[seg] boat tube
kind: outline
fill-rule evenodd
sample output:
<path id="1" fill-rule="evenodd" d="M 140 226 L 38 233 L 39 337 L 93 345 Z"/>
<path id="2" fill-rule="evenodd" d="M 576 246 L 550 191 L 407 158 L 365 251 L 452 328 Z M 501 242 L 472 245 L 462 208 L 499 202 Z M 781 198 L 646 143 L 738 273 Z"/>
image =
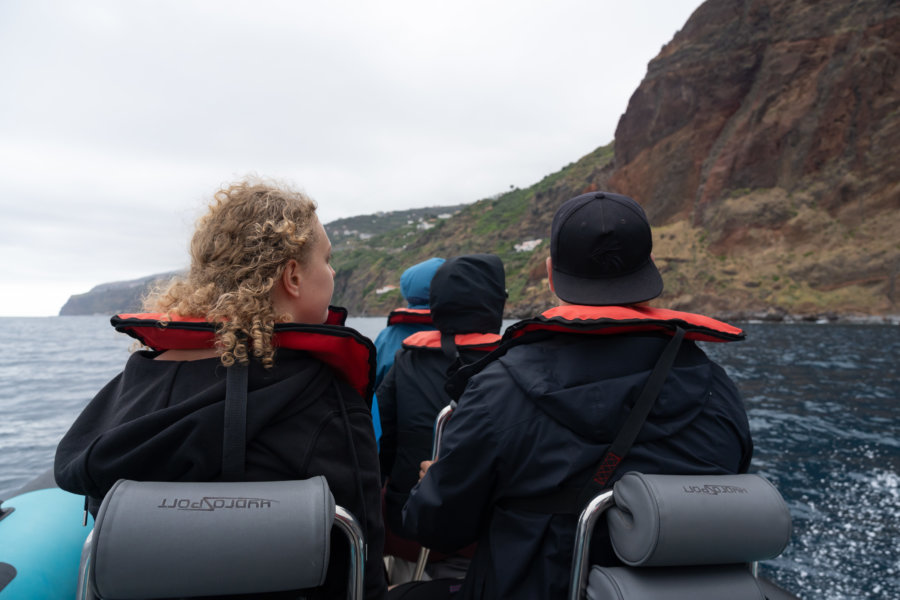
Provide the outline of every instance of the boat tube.
<path id="1" fill-rule="evenodd" d="M 76 594 L 81 552 L 85 539 L 93 526 L 93 519 L 89 514 L 87 525 L 83 525 L 84 498 L 61 490 L 54 481 L 52 470 L 48 470 L 0 502 L 0 600 L 40 599 L 45 600 L 71 600 Z"/>

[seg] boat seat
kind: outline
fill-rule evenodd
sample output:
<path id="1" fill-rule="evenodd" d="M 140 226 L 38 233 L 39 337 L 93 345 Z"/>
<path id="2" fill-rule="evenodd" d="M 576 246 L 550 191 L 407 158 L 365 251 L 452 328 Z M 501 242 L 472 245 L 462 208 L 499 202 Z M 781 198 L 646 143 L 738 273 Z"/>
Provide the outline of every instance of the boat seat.
<path id="1" fill-rule="evenodd" d="M 613 489 L 596 496 L 581 513 L 578 523 L 570 585 L 569 600 L 603 600 L 610 599 L 633 600 L 665 599 L 670 600 L 763 600 L 765 595 L 756 576 L 756 562 L 778 556 L 787 545 L 791 534 L 791 517 L 786 503 L 772 484 L 758 475 L 650 475 L 629 471 L 616 483 Z M 592 529 L 602 514 L 606 515 L 610 537 L 615 553 L 626 566 L 615 567 L 587 566 Z"/>
<path id="2" fill-rule="evenodd" d="M 124 600 L 142 598 L 175 598 L 235 594 L 252 594 L 319 587 L 324 582 L 329 561 L 331 531 L 333 524 L 348 537 L 351 554 L 347 598 L 362 598 L 363 582 L 364 541 L 362 531 L 351 513 L 336 505 L 324 476 L 304 480 L 263 482 L 141 482 L 120 479 L 105 497 L 83 548 L 77 598 L 82 599 Z"/>

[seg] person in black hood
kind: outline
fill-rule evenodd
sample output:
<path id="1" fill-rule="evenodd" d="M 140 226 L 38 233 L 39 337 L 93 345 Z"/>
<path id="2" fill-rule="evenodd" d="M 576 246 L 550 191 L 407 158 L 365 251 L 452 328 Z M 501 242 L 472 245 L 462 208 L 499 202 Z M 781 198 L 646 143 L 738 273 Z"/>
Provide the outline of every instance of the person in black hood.
<path id="1" fill-rule="evenodd" d="M 721 367 L 711 361 L 693 340 L 726 341 L 742 339 L 741 330 L 703 316 L 649 307 L 646 302 L 662 293 L 662 279 L 651 258 L 652 234 L 642 208 L 629 197 L 596 191 L 563 202 L 554 217 L 547 268 L 550 285 L 561 305 L 506 329 L 501 347 L 480 363 L 461 369 L 448 385 L 451 392 L 462 395 L 444 433 L 440 459 L 423 463 L 424 477 L 413 489 L 403 511 L 403 525 L 421 544 L 447 553 L 477 541 L 477 547 L 460 594 L 463 598 L 545 599 L 566 597 L 578 512 L 597 487 L 610 487 L 624 472 L 721 474 L 747 471 L 753 449 L 746 412 L 736 387 Z M 591 548 L 593 564 L 616 564 L 607 535 L 598 530 Z M 637 423 L 636 438 L 620 447 L 633 410 L 647 399 L 651 401 L 649 414 Z M 659 367 L 665 376 L 655 394 L 648 375 Z"/>
<path id="2" fill-rule="evenodd" d="M 315 212 L 316 204 L 304 194 L 256 179 L 239 182 L 217 192 L 207 214 L 199 220 L 191 244 L 191 271 L 146 302 L 150 314 L 114 316 L 113 322 L 130 332 L 154 349 L 133 352 L 122 372 L 108 383 L 89 403 L 57 446 L 54 468 L 56 482 L 64 490 L 89 497 L 92 513 L 118 478 L 151 481 L 289 480 L 324 475 L 338 504 L 350 510 L 360 522 L 366 537 L 365 598 L 382 598 L 387 591 L 382 558 L 383 530 L 380 506 L 380 473 L 369 407 L 371 392 L 357 382 L 374 376 L 374 349 L 371 342 L 351 329 L 330 323 L 334 272 L 330 265 L 331 244 Z M 348 550 L 342 534 L 332 538 L 332 555 L 325 585 L 303 597 L 345 597 Z M 370 352 L 370 360 L 352 364 L 329 364 L 316 345 L 346 343 Z M 227 429 L 226 404 L 245 390 L 245 427 Z M 245 431 L 240 452 L 228 444 L 234 431 Z M 246 381 L 237 385 L 231 375 L 243 372 Z M 271 595 L 294 598 L 299 594 L 293 591 Z"/>
<path id="3" fill-rule="evenodd" d="M 403 543 L 403 538 L 413 539 L 415 532 L 404 530 L 400 513 L 411 488 L 417 482 L 420 462 L 431 458 L 433 426 L 436 416 L 451 400 L 444 388 L 449 369 L 474 362 L 498 344 L 506 296 L 504 268 L 500 258 L 491 254 L 474 254 L 455 257 L 445 262 L 436 272 L 430 284 L 430 307 L 436 331 L 421 331 L 405 338 L 392 366 L 377 391 L 381 406 L 382 443 L 380 457 L 382 472 L 387 478 L 384 495 L 387 537 L 385 553 L 398 556 L 390 583 L 400 583 L 406 579 L 399 565 L 410 566 L 400 560 L 416 561 L 418 545 Z M 428 568 L 429 575 L 436 577 L 464 574 L 468 559 L 435 555 L 431 558 L 437 561 Z"/>

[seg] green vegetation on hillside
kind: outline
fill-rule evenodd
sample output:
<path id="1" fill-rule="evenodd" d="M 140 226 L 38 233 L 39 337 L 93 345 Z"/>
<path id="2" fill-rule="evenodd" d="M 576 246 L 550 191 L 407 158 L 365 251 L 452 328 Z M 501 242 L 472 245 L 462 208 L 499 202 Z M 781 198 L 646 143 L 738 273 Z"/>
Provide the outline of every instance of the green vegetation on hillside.
<path id="1" fill-rule="evenodd" d="M 336 248 L 333 261 L 337 274 L 335 302 L 347 307 L 352 314 L 367 315 L 384 314 L 403 302 L 398 290 L 377 293 L 388 286 L 399 286 L 400 275 L 408 266 L 435 256 L 447 257 L 468 253 L 494 253 L 502 259 L 506 268 L 508 295 L 507 312 L 511 315 L 524 314 L 536 305 L 548 305 L 551 299 L 546 289 L 544 261 L 548 252 L 549 224 L 557 204 L 574 193 L 580 193 L 593 185 L 596 190 L 598 176 L 611 164 L 614 147 L 610 144 L 597 149 L 578 161 L 548 175 L 532 186 L 522 189 L 518 188 L 463 206 L 450 219 L 431 218 L 425 220 L 429 228 L 425 229 L 417 222 L 393 219 L 395 226 L 365 240 L 354 240 L 352 247 Z M 525 250 L 517 250 L 516 245 L 530 242 L 535 246 Z M 366 215 L 360 221 L 377 220 L 380 215 Z"/>

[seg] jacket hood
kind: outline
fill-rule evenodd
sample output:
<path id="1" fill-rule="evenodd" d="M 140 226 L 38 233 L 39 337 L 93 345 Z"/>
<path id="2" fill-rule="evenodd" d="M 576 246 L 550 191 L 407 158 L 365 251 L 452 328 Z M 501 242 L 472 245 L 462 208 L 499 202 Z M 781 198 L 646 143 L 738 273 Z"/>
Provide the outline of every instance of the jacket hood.
<path id="1" fill-rule="evenodd" d="M 432 319 L 435 325 L 441 332 L 453 334 L 474 333 L 499 333 L 506 299 L 505 274 L 501 258 L 492 254 L 470 254 L 450 259 L 436 272 L 432 281 L 430 298 Z"/>
<path id="2" fill-rule="evenodd" d="M 668 340 L 662 337 L 641 335 L 611 336 L 581 335 L 560 335 L 544 342 L 511 349 L 500 361 L 509 375 L 530 401 L 546 414 L 569 429 L 595 442 L 609 442 L 617 433 L 642 389 Z M 675 363 L 667 378 L 666 383 L 639 435 L 639 440 L 648 441 L 669 436 L 689 424 L 705 406 L 712 383 L 712 368 L 705 355 L 692 341 L 684 341 Z"/>
<path id="3" fill-rule="evenodd" d="M 408 303 L 408 308 L 428 308 L 430 288 L 431 281 L 435 273 L 446 260 L 435 257 L 409 267 L 401 276 L 400 281 L 401 293 Z"/>

